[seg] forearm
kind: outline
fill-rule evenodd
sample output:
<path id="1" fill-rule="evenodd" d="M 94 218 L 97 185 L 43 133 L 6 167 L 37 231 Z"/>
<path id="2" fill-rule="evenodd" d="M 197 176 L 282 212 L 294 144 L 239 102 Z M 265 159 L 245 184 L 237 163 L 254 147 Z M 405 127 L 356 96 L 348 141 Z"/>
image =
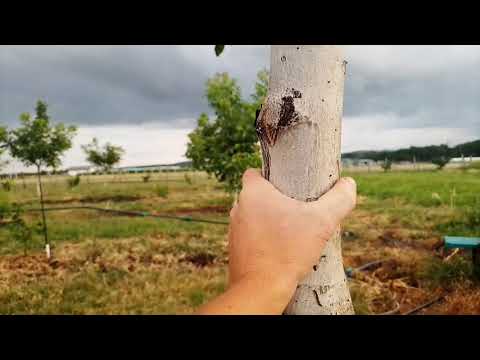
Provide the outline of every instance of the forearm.
<path id="1" fill-rule="evenodd" d="M 256 276 L 247 276 L 233 285 L 223 294 L 209 303 L 200 308 L 196 313 L 200 315 L 281 315 L 294 293 L 296 286 L 296 282 L 290 279 L 271 276 Z"/>

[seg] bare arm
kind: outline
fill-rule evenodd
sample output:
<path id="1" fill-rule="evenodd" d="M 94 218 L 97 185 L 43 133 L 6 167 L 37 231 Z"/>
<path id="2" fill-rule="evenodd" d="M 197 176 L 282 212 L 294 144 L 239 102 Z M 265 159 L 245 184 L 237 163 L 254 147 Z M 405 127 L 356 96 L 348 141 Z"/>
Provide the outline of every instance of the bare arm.
<path id="1" fill-rule="evenodd" d="M 282 194 L 267 181 L 256 170 L 247 170 L 243 178 L 243 187 L 239 197 L 239 201 L 230 212 L 231 221 L 228 235 L 229 243 L 229 287 L 226 292 L 198 310 L 196 314 L 281 314 L 294 294 L 298 282 L 311 271 L 328 240 L 337 228 L 341 220 L 351 212 L 356 203 L 356 186 L 354 180 L 349 178 L 340 179 L 334 187 L 317 201 L 306 203 L 292 199 Z"/>

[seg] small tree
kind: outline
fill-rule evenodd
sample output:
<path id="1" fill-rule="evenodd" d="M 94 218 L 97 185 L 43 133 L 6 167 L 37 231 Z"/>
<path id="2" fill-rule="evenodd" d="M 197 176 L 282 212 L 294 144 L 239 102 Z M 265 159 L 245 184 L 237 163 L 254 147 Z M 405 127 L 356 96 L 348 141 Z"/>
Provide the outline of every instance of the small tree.
<path id="1" fill-rule="evenodd" d="M 78 175 L 77 175 L 72 178 L 67 179 L 67 184 L 70 188 L 74 188 L 78 186 L 80 184 L 81 180 L 80 176 Z"/>
<path id="2" fill-rule="evenodd" d="M 9 231 L 12 239 L 19 243 L 23 246 L 24 256 L 27 256 L 27 251 L 29 244 L 32 240 L 34 231 L 38 231 L 38 228 L 33 228 L 28 225 L 27 224 L 22 217 L 23 209 L 19 205 L 15 204 L 12 209 L 11 214 L 11 221 L 8 226 Z"/>
<path id="3" fill-rule="evenodd" d="M 1 157 L 4 152 L 7 147 L 7 130 L 5 127 L 1 127 L 0 125 L 0 155 Z M 8 161 L 4 160 L 3 161 L 0 157 L 0 170 L 6 165 L 8 164 Z"/>
<path id="4" fill-rule="evenodd" d="M 439 157 L 433 158 L 432 161 L 433 164 L 436 165 L 438 170 L 442 170 L 445 166 L 445 165 L 449 163 L 450 159 L 449 157 L 445 156 L 441 156 Z"/>
<path id="5" fill-rule="evenodd" d="M 93 165 L 101 168 L 103 172 L 110 172 L 115 165 L 119 163 L 125 151 L 122 147 L 113 145 L 109 143 L 107 143 L 101 147 L 98 142 L 97 138 L 93 138 L 91 143 L 82 146 L 83 151 L 84 151 L 87 157 L 87 161 Z"/>
<path id="6" fill-rule="evenodd" d="M 44 207 L 44 201 L 41 174 L 46 167 L 57 168 L 61 163 L 60 157 L 66 151 L 71 148 L 73 138 L 76 133 L 76 127 L 72 126 L 65 126 L 62 122 L 55 125 L 50 124 L 50 119 L 47 113 L 47 104 L 39 100 L 36 106 L 36 116 L 33 120 L 29 113 L 24 113 L 20 116 L 21 126 L 13 130 L 8 133 L 7 142 L 10 153 L 13 157 L 19 160 L 26 166 L 34 166 L 37 171 L 37 177 L 40 195 L 43 229 L 47 258 L 50 258 L 50 243 L 48 237 L 47 225 Z"/>
<path id="7" fill-rule="evenodd" d="M 382 169 L 383 167 L 384 172 L 390 171 L 391 170 L 392 162 L 390 159 L 386 158 L 385 158 L 384 162 L 381 165 Z"/>
<path id="8" fill-rule="evenodd" d="M 215 175 L 218 181 L 224 183 L 227 191 L 234 193 L 240 189 L 241 177 L 244 171 L 249 167 L 261 167 L 260 150 L 254 124 L 256 117 L 256 112 L 262 103 L 267 91 L 268 73 L 262 70 L 258 75 L 255 92 L 249 102 L 242 99 L 240 89 L 235 80 L 230 78 L 227 73 L 219 74 L 208 80 L 206 94 L 209 104 L 215 112 L 216 119 L 211 119 L 205 114 L 201 114 L 197 123 L 197 128 L 189 135 L 186 156 L 192 160 L 193 169 L 205 171 L 210 175 Z"/>

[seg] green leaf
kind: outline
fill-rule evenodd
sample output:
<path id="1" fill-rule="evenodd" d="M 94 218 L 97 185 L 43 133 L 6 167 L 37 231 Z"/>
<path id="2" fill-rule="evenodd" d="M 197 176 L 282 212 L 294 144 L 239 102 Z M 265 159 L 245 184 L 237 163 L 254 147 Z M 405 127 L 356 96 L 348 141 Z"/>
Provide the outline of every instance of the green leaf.
<path id="1" fill-rule="evenodd" d="M 225 45 L 215 45 L 215 53 L 217 57 L 221 55 L 224 50 Z"/>

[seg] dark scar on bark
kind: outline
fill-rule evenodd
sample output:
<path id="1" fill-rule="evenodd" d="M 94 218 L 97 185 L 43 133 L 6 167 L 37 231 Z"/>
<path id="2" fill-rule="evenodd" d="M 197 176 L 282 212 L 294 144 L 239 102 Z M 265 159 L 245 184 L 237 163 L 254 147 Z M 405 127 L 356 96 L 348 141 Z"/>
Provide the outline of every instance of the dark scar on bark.
<path id="1" fill-rule="evenodd" d="M 292 89 L 293 98 L 301 98 L 302 96 L 301 92 L 292 88 L 291 91 Z"/>
<path id="2" fill-rule="evenodd" d="M 298 115 L 295 111 L 294 100 L 295 99 L 291 96 L 284 96 L 286 97 L 282 97 L 282 103 L 281 110 L 277 127 L 283 127 L 283 128 L 287 127 L 295 120 Z M 276 137 L 275 135 L 275 139 L 276 141 Z"/>
<path id="3" fill-rule="evenodd" d="M 295 109 L 294 99 L 299 99 L 303 96 L 301 92 L 292 88 L 290 93 L 293 94 L 282 97 L 282 103 L 280 107 L 280 114 L 276 123 L 272 125 L 270 122 L 266 122 L 265 113 L 262 113 L 261 108 L 257 110 L 255 120 L 255 131 L 256 129 L 258 139 L 262 148 L 263 164 L 263 175 L 265 179 L 270 180 L 270 156 L 269 147 L 275 145 L 280 131 L 286 129 L 298 120 L 299 116 Z"/>
<path id="4" fill-rule="evenodd" d="M 292 88 L 293 97 L 290 95 L 282 97 L 282 101 L 279 118 L 277 123 L 273 125 L 269 123 L 266 123 L 265 114 L 264 112 L 260 118 L 261 108 L 257 110 L 256 115 L 255 126 L 256 132 L 262 148 L 262 152 L 264 167 L 264 178 L 269 180 L 270 176 L 270 160 L 269 147 L 273 146 L 276 142 L 280 131 L 289 127 L 299 118 L 299 114 L 295 111 L 294 98 L 301 98 L 301 92 Z"/>
<path id="5" fill-rule="evenodd" d="M 321 304 L 319 296 L 315 288 L 313 291 L 313 292 L 315 296 L 315 298 L 317 302 L 318 305 L 321 306 L 323 305 Z"/>

